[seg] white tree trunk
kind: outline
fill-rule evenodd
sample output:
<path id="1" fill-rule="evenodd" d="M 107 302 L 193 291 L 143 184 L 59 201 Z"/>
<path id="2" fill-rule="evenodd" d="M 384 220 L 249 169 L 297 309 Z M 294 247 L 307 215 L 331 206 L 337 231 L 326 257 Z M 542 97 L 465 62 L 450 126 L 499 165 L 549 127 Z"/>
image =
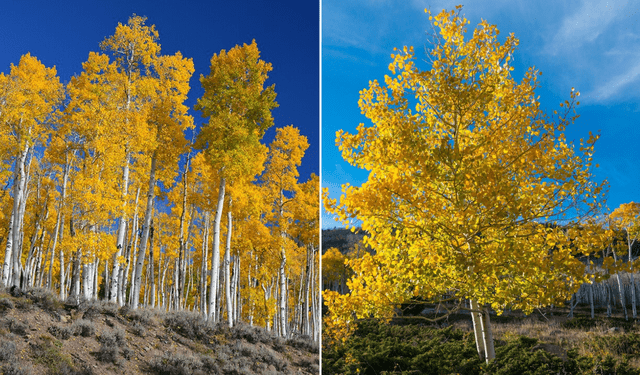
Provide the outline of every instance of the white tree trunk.
<path id="1" fill-rule="evenodd" d="M 130 239 L 129 244 L 127 248 L 127 261 L 126 268 L 121 279 L 120 288 L 118 292 L 118 303 L 121 307 L 124 305 L 126 296 L 126 288 L 128 283 L 131 267 L 133 263 L 132 257 L 135 253 L 137 249 L 137 240 L 138 218 L 138 208 L 139 198 L 141 187 L 139 186 L 136 193 L 135 204 L 135 209 L 130 231 Z"/>
<path id="2" fill-rule="evenodd" d="M 232 302 L 233 298 L 231 292 L 230 258 L 231 247 L 232 225 L 232 211 L 231 213 L 232 200 L 233 199 L 229 198 L 229 202 L 227 214 L 228 223 L 227 226 L 227 233 L 225 250 L 224 259 L 224 271 L 225 291 L 226 299 L 227 315 L 228 323 L 229 327 L 233 327 L 233 309 Z"/>
<path id="3" fill-rule="evenodd" d="M 209 233 L 210 219 L 210 212 L 206 211 L 204 215 L 204 232 L 203 237 L 202 258 L 201 267 L 200 300 L 200 304 L 201 312 L 206 320 L 207 314 L 206 291 L 207 280 L 208 262 Z"/>
<path id="4" fill-rule="evenodd" d="M 27 142 L 17 158 L 14 173 L 14 196 L 12 212 L 12 226 L 11 230 L 12 240 L 11 250 L 6 249 L 11 255 L 11 264 L 10 268 L 11 276 L 11 280 L 10 284 L 14 286 L 19 286 L 20 282 L 20 277 L 21 267 L 20 263 L 21 251 L 21 230 L 23 218 L 22 214 L 24 213 L 21 208 L 26 186 L 26 175 L 25 164 L 30 148 Z"/>
<path id="5" fill-rule="evenodd" d="M 123 178 L 122 197 L 123 201 L 122 214 L 120 218 L 117 235 L 117 250 L 115 255 L 111 282 L 110 283 L 110 287 L 108 291 L 108 300 L 114 303 L 118 302 L 118 293 L 121 274 L 120 271 L 120 263 L 119 259 L 122 254 L 122 250 L 125 245 L 125 239 L 127 218 L 126 213 L 127 199 L 129 179 L 129 153 L 127 153 L 125 159 L 125 164 L 123 172 Z"/>
<path id="6" fill-rule="evenodd" d="M 63 211 L 66 198 L 69 172 L 71 166 L 68 154 L 65 155 L 66 161 L 63 173 L 62 194 L 58 208 L 56 223 L 52 248 L 51 261 L 49 272 L 49 284 L 51 288 L 53 288 L 52 273 L 54 262 L 55 253 L 58 241 L 62 241 L 64 232 L 64 215 Z M 60 289 L 59 296 L 62 301 L 66 298 L 65 291 L 65 286 L 64 282 L 65 278 L 64 259 L 64 254 L 62 250 L 60 250 L 59 258 L 60 262 Z"/>
<path id="7" fill-rule="evenodd" d="M 143 265 L 148 242 L 154 203 L 156 179 L 155 175 L 156 173 L 156 156 L 155 153 L 151 159 L 151 168 L 149 182 L 149 189 L 147 199 L 147 203 L 144 220 L 142 237 L 135 268 L 134 277 L 133 293 L 131 303 L 132 309 L 137 309 L 139 302 Z"/>
<path id="8" fill-rule="evenodd" d="M 14 213 L 12 212 L 9 223 L 9 228 L 8 232 L 6 245 L 5 250 L 5 255 L 3 267 L 2 278 L 2 286 L 9 286 L 11 280 L 12 268 L 12 264 L 13 234 L 13 229 Z"/>
<path id="9" fill-rule="evenodd" d="M 221 177 L 216 212 L 214 219 L 214 232 L 211 267 L 211 281 L 209 295 L 209 320 L 216 322 L 217 302 L 217 294 L 219 282 L 220 254 L 220 224 L 222 213 L 225 194 L 225 187 L 226 181 L 224 177 Z"/>
<path id="10" fill-rule="evenodd" d="M 481 360 L 487 360 L 487 350 L 485 346 L 485 341 L 483 340 L 482 325 L 482 315 L 480 312 L 478 304 L 475 300 L 470 300 L 470 307 L 471 311 L 473 328 L 477 351 Z"/>

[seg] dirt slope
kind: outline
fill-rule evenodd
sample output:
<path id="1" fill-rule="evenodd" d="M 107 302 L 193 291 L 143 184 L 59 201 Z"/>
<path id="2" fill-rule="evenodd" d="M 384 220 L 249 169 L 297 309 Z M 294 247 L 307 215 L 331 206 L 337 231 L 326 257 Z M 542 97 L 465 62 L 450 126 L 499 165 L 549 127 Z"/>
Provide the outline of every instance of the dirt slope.
<path id="1" fill-rule="evenodd" d="M 5 374 L 319 374 L 318 346 L 306 338 L 283 339 L 274 336 L 262 329 L 242 324 L 230 329 L 224 324 L 215 325 L 207 323 L 194 312 L 166 312 L 155 309 L 142 309 L 134 310 L 101 301 L 88 301 L 77 304 L 63 304 L 48 291 L 41 289 L 25 291 L 0 289 L 0 373 Z"/>

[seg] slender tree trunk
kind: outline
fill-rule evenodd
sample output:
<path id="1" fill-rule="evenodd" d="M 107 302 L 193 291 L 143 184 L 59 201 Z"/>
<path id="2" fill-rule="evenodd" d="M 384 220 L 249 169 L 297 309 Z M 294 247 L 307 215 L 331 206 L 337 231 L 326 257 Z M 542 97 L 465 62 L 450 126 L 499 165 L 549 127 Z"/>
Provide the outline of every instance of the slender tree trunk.
<path id="1" fill-rule="evenodd" d="M 183 270 L 183 266 L 186 249 L 186 245 L 185 234 L 184 234 L 186 218 L 187 204 L 187 174 L 189 167 L 189 158 L 188 158 L 182 177 L 183 181 L 182 198 L 182 210 L 180 218 L 179 237 L 179 254 L 177 294 L 178 301 L 178 305 L 182 305 L 185 276 Z"/>
<path id="2" fill-rule="evenodd" d="M 44 219 L 41 218 L 42 215 L 36 214 L 35 223 L 35 229 L 32 235 L 30 242 L 30 246 L 25 265 L 25 274 L 27 277 L 27 286 L 32 287 L 35 280 L 35 276 L 34 271 L 36 259 L 40 260 L 41 254 L 40 247 L 37 246 L 38 238 L 42 238 L 42 234 L 44 231 L 42 224 L 42 222 L 47 220 L 49 215 L 48 207 L 45 201 L 45 210 Z M 38 195 L 40 190 L 38 187 Z M 41 232 L 39 237 L 38 232 Z"/>
<path id="3" fill-rule="evenodd" d="M 156 154 L 155 152 L 151 159 L 151 168 L 149 182 L 149 189 L 147 199 L 147 204 L 144 221 L 142 237 L 140 244 L 140 249 L 136 263 L 135 272 L 133 297 L 131 305 L 133 309 L 137 309 L 139 301 L 140 288 L 143 266 L 149 235 L 155 195 L 156 176 L 155 178 L 156 170 Z"/>
<path id="4" fill-rule="evenodd" d="M 105 262 L 103 277 L 104 287 L 104 293 L 103 300 L 108 301 L 109 301 L 108 296 L 108 292 L 110 289 L 110 281 L 111 279 L 109 271 L 109 263 L 108 258 Z"/>
<path id="5" fill-rule="evenodd" d="M 132 221 L 129 245 L 128 244 L 127 251 L 127 260 L 126 269 L 123 275 L 122 281 L 120 286 L 121 288 L 118 294 L 118 305 L 123 306 L 125 302 L 126 290 L 129 278 L 132 263 L 133 263 L 132 256 L 136 253 L 137 247 L 138 216 L 138 206 L 139 198 L 141 187 L 138 187 L 136 194 L 134 216 Z"/>
<path id="6" fill-rule="evenodd" d="M 9 227 L 5 249 L 5 256 L 3 265 L 2 280 L 2 285 L 7 286 L 11 283 L 12 265 L 13 236 L 13 222 L 16 213 L 12 212 L 9 223 Z"/>
<path id="7" fill-rule="evenodd" d="M 13 206 L 12 237 L 11 261 L 12 265 L 10 271 L 12 272 L 11 281 L 11 285 L 16 286 L 20 286 L 20 280 L 21 266 L 20 262 L 21 252 L 21 240 L 23 216 L 24 212 L 21 208 L 25 194 L 26 182 L 26 168 L 25 164 L 30 148 L 26 141 L 24 147 L 18 156 L 16 163 L 14 174 L 14 197 Z"/>
<path id="8" fill-rule="evenodd" d="M 80 299 L 80 276 L 81 260 L 80 262 L 81 252 L 79 248 L 74 255 L 72 273 L 71 287 L 70 294 L 71 297 L 75 298 L 76 303 L 79 303 Z"/>
<path id="9" fill-rule="evenodd" d="M 210 212 L 206 211 L 204 215 L 204 227 L 203 242 L 202 253 L 201 272 L 200 295 L 200 304 L 201 312 L 206 320 L 207 314 L 207 307 L 206 294 L 208 263 L 209 230 L 210 222 Z"/>
<path id="10" fill-rule="evenodd" d="M 127 199 L 129 179 L 129 163 L 130 155 L 127 151 L 125 159 L 125 163 L 123 171 L 123 176 L 122 197 L 123 201 L 122 214 L 119 222 L 116 247 L 117 250 L 114 257 L 114 262 L 111 282 L 108 294 L 108 300 L 111 302 L 116 303 L 118 298 L 119 283 L 121 282 L 120 277 L 120 258 L 122 254 L 122 250 L 125 245 L 125 239 L 127 218 L 126 213 Z"/>
<path id="11" fill-rule="evenodd" d="M 165 257 L 165 262 L 162 273 L 161 284 L 160 282 L 161 287 L 162 305 L 163 309 L 167 309 L 168 304 L 167 303 L 167 298 L 165 286 L 165 282 L 166 272 L 168 268 L 169 262 L 168 262 Z"/>
<path id="12" fill-rule="evenodd" d="M 486 350 L 484 341 L 482 339 L 481 319 L 481 315 L 478 309 L 478 304 L 474 300 L 470 300 L 470 306 L 475 340 L 477 351 L 481 360 L 486 360 Z"/>
<path id="13" fill-rule="evenodd" d="M 631 299 L 632 309 L 632 313 L 633 319 L 637 319 L 636 295 L 636 291 L 634 277 L 633 270 L 631 270 L 630 274 L 629 272 L 630 278 Z"/>
<path id="14" fill-rule="evenodd" d="M 241 320 L 242 307 L 241 288 L 240 283 L 241 263 L 240 256 L 236 255 L 234 258 L 234 269 L 233 274 L 232 293 L 234 297 L 234 322 L 237 322 Z"/>
<path id="15" fill-rule="evenodd" d="M 488 364 L 491 360 L 495 359 L 495 354 L 494 341 L 490 321 L 489 311 L 487 307 L 484 307 L 482 317 L 481 324 L 482 322 L 482 328 L 484 344 L 486 351 L 487 355 L 487 359 L 486 363 Z"/>
<path id="16" fill-rule="evenodd" d="M 595 318 L 594 309 L 594 292 L 593 294 L 594 285 L 593 280 L 590 285 L 589 283 L 589 288 L 588 293 L 590 306 L 591 312 L 591 319 L 593 319 Z"/>
<path id="17" fill-rule="evenodd" d="M 211 267 L 211 280 L 209 296 L 209 320 L 217 321 L 215 316 L 217 309 L 217 294 L 219 282 L 220 254 L 220 223 L 221 219 L 225 194 L 225 187 L 226 181 L 224 177 L 221 177 L 216 212 L 214 219 L 214 232 Z"/>
<path id="18" fill-rule="evenodd" d="M 193 267 L 189 265 L 185 271 L 185 272 L 187 276 L 188 282 L 184 297 L 184 304 L 183 308 L 188 309 L 188 304 L 187 306 L 189 296 L 193 285 Z M 191 259 L 192 261 L 191 257 L 188 257 L 186 264 L 192 264 Z"/>
<path id="19" fill-rule="evenodd" d="M 616 272 L 616 278 L 617 280 L 620 297 L 620 302 L 624 312 L 625 320 L 628 320 L 628 315 L 625 301 L 624 290 L 620 276 L 620 272 Z M 617 257 L 614 250 L 613 254 L 615 263 L 617 263 Z"/>
<path id="20" fill-rule="evenodd" d="M 151 295 L 150 302 L 151 307 L 155 307 L 155 295 L 156 289 L 154 272 L 154 261 L 153 246 L 154 230 L 153 219 L 151 223 L 149 243 L 149 264 L 150 282 L 151 286 L 150 287 L 150 291 Z"/>
<path id="21" fill-rule="evenodd" d="M 611 304 L 612 298 L 612 291 L 610 286 L 608 282 L 605 282 L 606 295 L 607 311 L 607 317 L 610 318 L 612 313 L 612 308 Z"/>
<path id="22" fill-rule="evenodd" d="M 97 257 L 94 262 L 93 269 L 93 275 L 92 282 L 93 280 L 92 295 L 92 299 L 97 299 L 98 297 L 98 287 L 99 265 L 100 261 Z"/>
<path id="23" fill-rule="evenodd" d="M 304 299 L 302 307 L 302 326 L 301 330 L 303 335 L 310 335 L 309 318 L 309 291 L 311 279 L 311 274 L 310 272 L 311 264 L 314 260 L 312 254 L 313 256 L 313 249 L 308 247 L 307 248 L 307 259 L 305 271 L 304 276 Z"/>
<path id="24" fill-rule="evenodd" d="M 226 244 L 224 258 L 224 275 L 225 289 L 227 312 L 228 323 L 229 327 L 233 327 L 233 313 L 232 300 L 230 276 L 230 256 L 231 248 L 232 226 L 232 199 L 233 198 L 229 197 L 229 202 L 227 214 L 228 223 L 227 226 L 227 231 Z"/>
<path id="25" fill-rule="evenodd" d="M 315 267 L 316 263 L 316 255 L 319 251 L 319 249 L 313 249 L 311 267 L 311 288 L 312 292 L 311 305 L 312 314 L 311 327 L 313 334 L 313 338 L 315 342 L 319 342 L 320 338 L 320 308 L 320 285 L 321 285 L 319 277 L 316 279 L 316 268 L 318 271 L 318 275 L 320 272 L 320 263 L 318 263 L 318 268 Z"/>
<path id="26" fill-rule="evenodd" d="M 66 161 L 63 173 L 62 192 L 57 214 L 56 225 L 54 231 L 54 236 L 52 248 L 50 269 L 49 270 L 49 285 L 53 287 L 52 277 L 53 273 L 54 259 L 57 243 L 63 240 L 64 228 L 64 212 L 63 214 L 67 191 L 67 186 L 71 161 L 70 161 L 69 157 L 67 152 L 65 156 Z M 66 297 L 65 292 L 64 252 L 61 248 L 59 256 L 60 264 L 60 289 L 59 296 L 61 300 L 65 300 Z"/>
<path id="27" fill-rule="evenodd" d="M 194 214 L 195 206 L 191 204 L 190 209 L 190 218 L 185 240 L 185 251 L 182 264 L 180 265 L 180 269 L 181 275 L 186 275 L 182 277 L 182 286 L 184 289 L 185 277 L 187 275 L 187 267 L 188 261 L 190 257 L 189 252 L 187 251 L 190 247 L 191 241 L 191 236 L 194 230 L 194 221 L 196 215 Z M 186 297 L 182 299 L 181 304 L 182 308 L 186 308 Z M 187 290 L 186 294 L 190 293 Z M 188 289 L 190 288 L 188 285 Z"/>
<path id="28" fill-rule="evenodd" d="M 47 232 L 43 225 L 43 228 L 40 240 L 40 246 L 43 251 L 41 251 L 41 255 L 38 259 L 36 275 L 37 275 L 36 284 L 39 288 L 43 286 L 44 270 L 46 267 L 46 261 L 48 257 L 50 238 L 48 243 L 45 247 L 44 243 L 46 236 Z M 51 288 L 48 285 L 47 288 Z"/>

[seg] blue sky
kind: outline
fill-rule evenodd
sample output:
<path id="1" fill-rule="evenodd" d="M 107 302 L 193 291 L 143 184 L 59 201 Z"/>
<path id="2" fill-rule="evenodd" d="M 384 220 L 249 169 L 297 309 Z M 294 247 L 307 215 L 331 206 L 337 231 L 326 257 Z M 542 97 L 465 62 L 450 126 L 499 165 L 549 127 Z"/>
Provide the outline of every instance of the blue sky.
<path id="1" fill-rule="evenodd" d="M 359 91 L 368 87 L 369 80 L 383 81 L 394 47 L 415 46 L 417 58 L 427 45 L 427 30 L 431 30 L 425 8 L 436 14 L 443 9 L 451 10 L 462 3 L 464 16 L 471 21 L 469 31 L 483 19 L 498 27 L 502 41 L 511 32 L 521 41 L 514 55 L 514 77 L 519 80 L 528 67 L 534 66 L 543 73 L 537 93 L 544 110 L 550 112 L 559 108 L 559 103 L 568 99 L 572 86 L 581 93 L 578 111 L 580 117 L 567 132 L 567 138 L 577 142 L 591 131 L 602 135 L 596 146 L 594 161 L 601 166 L 595 170 L 597 180 L 607 179 L 610 185 L 608 207 L 614 209 L 622 203 L 639 200 L 640 175 L 637 166 L 640 153 L 640 3 L 636 1 L 578 1 L 566 2 L 544 1 L 510 1 L 506 0 L 474 1 L 467 4 L 457 1 L 323 0 L 322 16 L 322 186 L 328 188 L 331 197 L 340 198 L 342 184 L 346 182 L 358 186 L 367 180 L 367 173 L 344 162 L 335 144 L 335 133 L 339 128 L 353 133 L 358 124 L 368 121 L 358 108 Z M 342 227 L 331 216 L 323 212 L 323 228 Z"/>
<path id="2" fill-rule="evenodd" d="M 100 51 L 99 43 L 114 32 L 118 22 L 125 23 L 134 14 L 147 17 L 147 25 L 155 24 L 158 31 L 163 54 L 173 54 L 179 50 L 185 57 L 193 58 L 196 71 L 191 80 L 191 89 L 187 103 L 191 108 L 203 93 L 199 80 L 200 74 L 209 74 L 209 65 L 212 54 L 256 40 L 262 59 L 274 65 L 267 84 L 276 84 L 277 100 L 281 107 L 273 110 L 276 125 L 265 135 L 265 143 L 271 142 L 275 134 L 275 128 L 293 124 L 308 138 L 310 145 L 300 169 L 301 180 L 307 180 L 311 173 L 319 174 L 319 20 L 320 10 L 318 1 L 279 1 L 275 2 L 253 1 L 224 2 L 220 1 L 113 0 L 109 1 L 45 1 L 25 0 L 4 2 L 0 14 L 0 71 L 9 73 L 11 64 L 18 64 L 20 57 L 28 52 L 37 57 L 48 67 L 55 65 L 62 82 L 67 83 L 74 74 L 80 74 L 90 51 Z M 204 121 L 199 112 L 191 111 L 198 128 Z"/>

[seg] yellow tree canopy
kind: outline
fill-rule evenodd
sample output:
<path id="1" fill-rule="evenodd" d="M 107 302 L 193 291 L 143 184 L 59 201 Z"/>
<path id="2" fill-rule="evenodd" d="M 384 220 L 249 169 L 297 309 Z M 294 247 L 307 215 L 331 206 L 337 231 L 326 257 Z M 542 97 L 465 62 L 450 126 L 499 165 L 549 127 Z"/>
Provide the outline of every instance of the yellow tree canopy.
<path id="1" fill-rule="evenodd" d="M 195 109 L 202 111 L 203 117 L 208 118 L 208 122 L 202 129 L 198 136 L 197 147 L 207 148 L 207 156 L 215 168 L 225 168 L 225 175 L 232 177 L 238 175 L 255 175 L 261 172 L 262 165 L 256 170 L 257 163 L 253 162 L 255 156 L 265 152 L 259 141 L 266 130 L 273 125 L 272 109 L 277 107 L 275 85 L 263 87 L 272 68 L 271 64 L 260 59 L 260 52 L 254 39 L 250 45 L 236 46 L 227 52 L 223 50 L 211 58 L 210 75 L 201 76 L 200 80 L 205 91 L 203 97 L 199 98 Z"/>
<path id="2" fill-rule="evenodd" d="M 584 265 L 572 255 L 586 249 L 572 245 L 571 232 L 561 226 L 542 224 L 560 220 L 566 225 L 581 221 L 583 213 L 594 213 L 604 188 L 591 180 L 592 156 L 597 135 L 581 141 L 578 149 L 565 139 L 564 130 L 578 117 L 573 115 L 579 93 L 572 89 L 569 100 L 561 105 L 562 113 L 549 117 L 542 112 L 535 94 L 539 72 L 530 68 L 519 83 L 512 78 L 510 60 L 519 41 L 512 35 L 499 43 L 497 28 L 483 20 L 469 35 L 466 31 L 467 20 L 454 10 L 430 17 L 437 32 L 430 51 L 428 69 L 420 70 L 412 46 L 396 50 L 383 85 L 375 80 L 360 94 L 359 107 L 372 124 L 360 124 L 355 135 L 339 130 L 336 142 L 345 160 L 369 171 L 368 181 L 359 187 L 344 185 L 341 200 L 325 199 L 326 210 L 337 214 L 346 224 L 354 217 L 362 221 L 362 228 L 370 234 L 365 240 L 377 253 L 351 262 L 356 275 L 350 282 L 351 296 L 325 293 L 329 306 L 335 309 L 329 319 L 348 322 L 354 309 L 358 318 L 373 315 L 391 316 L 394 305 L 414 296 L 434 297 L 447 293 L 461 299 L 474 299 L 481 305 L 488 303 L 499 312 L 508 307 L 532 311 L 535 307 L 565 301 L 584 279 Z"/>
<path id="3" fill-rule="evenodd" d="M 3 144 L 0 148 L 0 156 L 5 147 L 12 147 L 12 155 L 26 146 L 32 147 L 37 142 L 44 142 L 50 133 L 47 122 L 56 107 L 63 101 L 63 87 L 59 80 L 55 67 L 47 68 L 35 57 L 28 53 L 22 56 L 17 66 L 12 64 L 10 74 L 0 73 L 0 136 Z"/>

